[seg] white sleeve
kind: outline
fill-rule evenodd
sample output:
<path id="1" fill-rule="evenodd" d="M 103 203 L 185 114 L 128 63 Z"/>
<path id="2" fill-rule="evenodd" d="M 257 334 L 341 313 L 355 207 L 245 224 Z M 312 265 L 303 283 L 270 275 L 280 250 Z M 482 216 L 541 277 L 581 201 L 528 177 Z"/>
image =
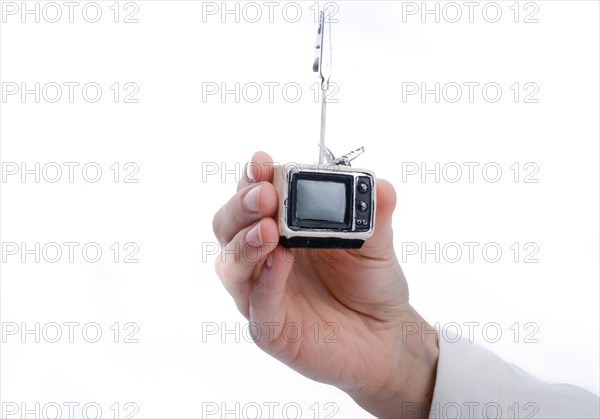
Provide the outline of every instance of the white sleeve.
<path id="1" fill-rule="evenodd" d="M 600 418 L 600 399 L 593 394 L 576 386 L 563 384 L 547 384 L 533 377 L 517 367 L 504 361 L 499 357 L 477 345 L 462 339 L 454 343 L 441 339 L 436 381 L 429 419 L 463 418 Z"/>

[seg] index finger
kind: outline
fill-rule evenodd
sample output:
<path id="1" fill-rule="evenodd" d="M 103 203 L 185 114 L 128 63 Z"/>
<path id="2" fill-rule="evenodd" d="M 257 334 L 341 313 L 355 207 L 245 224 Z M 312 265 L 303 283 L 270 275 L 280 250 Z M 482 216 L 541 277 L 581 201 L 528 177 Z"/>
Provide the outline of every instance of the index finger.
<path id="1" fill-rule="evenodd" d="M 253 158 L 245 165 L 244 172 L 237 187 L 237 191 L 239 191 L 251 184 L 264 181 L 268 182 L 272 182 L 273 176 L 273 161 L 269 154 L 263 151 L 259 151 L 253 154 Z"/>

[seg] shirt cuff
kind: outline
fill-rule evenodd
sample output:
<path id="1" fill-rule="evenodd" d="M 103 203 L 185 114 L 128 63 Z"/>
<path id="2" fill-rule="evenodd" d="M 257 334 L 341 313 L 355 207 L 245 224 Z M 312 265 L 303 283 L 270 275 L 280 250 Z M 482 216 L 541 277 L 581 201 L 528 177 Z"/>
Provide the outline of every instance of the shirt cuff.
<path id="1" fill-rule="evenodd" d="M 600 400 L 590 392 L 575 386 L 564 384 L 547 384 L 533 377 L 522 370 L 504 361 L 498 356 L 476 344 L 471 343 L 464 339 L 457 338 L 453 341 L 440 339 L 440 350 L 433 399 L 429 419 L 457 418 L 600 418 Z"/>

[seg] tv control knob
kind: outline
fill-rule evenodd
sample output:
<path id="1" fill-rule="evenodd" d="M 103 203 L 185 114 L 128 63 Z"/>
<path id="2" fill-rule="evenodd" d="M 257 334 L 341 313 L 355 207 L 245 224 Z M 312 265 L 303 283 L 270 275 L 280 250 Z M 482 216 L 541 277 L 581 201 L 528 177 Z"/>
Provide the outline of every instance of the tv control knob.
<path id="1" fill-rule="evenodd" d="M 358 210 L 362 212 L 363 212 L 367 211 L 368 207 L 368 205 L 367 203 L 363 201 L 359 201 L 358 204 Z"/>
<path id="2" fill-rule="evenodd" d="M 360 182 L 358 185 L 358 191 L 361 193 L 365 193 L 367 192 L 369 188 L 367 184 L 364 182 Z"/>

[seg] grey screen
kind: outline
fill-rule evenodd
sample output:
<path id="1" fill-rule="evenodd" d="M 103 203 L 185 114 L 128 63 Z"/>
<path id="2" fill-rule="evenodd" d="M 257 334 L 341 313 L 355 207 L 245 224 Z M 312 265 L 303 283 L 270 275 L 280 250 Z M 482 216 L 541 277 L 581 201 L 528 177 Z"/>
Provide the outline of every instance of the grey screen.
<path id="1" fill-rule="evenodd" d="M 297 218 L 303 220 L 319 220 L 337 222 L 344 222 L 346 213 L 346 186 L 344 183 L 328 181 L 324 182 L 300 179 L 297 182 L 297 191 L 296 214 Z"/>

